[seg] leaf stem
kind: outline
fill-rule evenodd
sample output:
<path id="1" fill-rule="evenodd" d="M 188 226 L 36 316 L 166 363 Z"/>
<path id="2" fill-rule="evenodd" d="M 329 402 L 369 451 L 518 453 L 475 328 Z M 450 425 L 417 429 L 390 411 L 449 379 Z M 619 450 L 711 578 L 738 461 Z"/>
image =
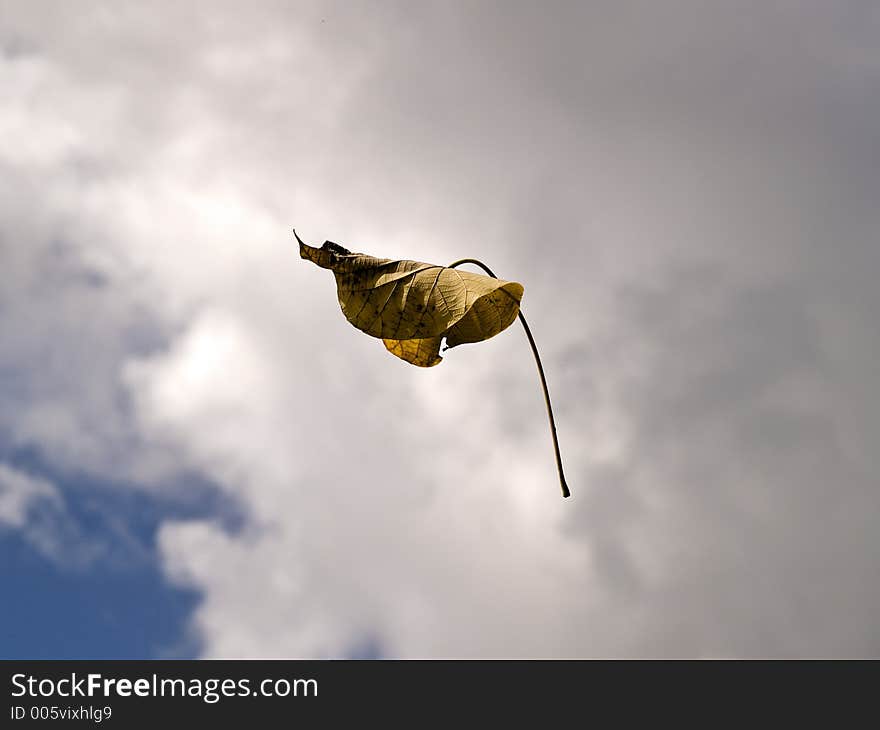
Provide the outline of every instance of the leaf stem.
<path id="1" fill-rule="evenodd" d="M 567 498 L 571 495 L 565 479 L 557 436 L 556 427 L 551 405 L 549 390 L 537 346 L 521 309 L 517 315 L 524 329 L 533 353 L 542 385 L 549 421 L 557 466 L 563 497 Z M 453 268 L 466 263 L 473 264 L 480 267 L 492 278 L 499 278 L 485 265 L 476 259 L 466 258 L 451 263 L 448 268 Z"/>

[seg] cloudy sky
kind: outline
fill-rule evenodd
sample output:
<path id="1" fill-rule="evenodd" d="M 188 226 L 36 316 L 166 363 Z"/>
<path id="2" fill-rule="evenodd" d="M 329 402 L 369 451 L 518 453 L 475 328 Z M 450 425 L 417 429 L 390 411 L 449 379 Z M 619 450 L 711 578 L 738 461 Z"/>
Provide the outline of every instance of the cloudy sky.
<path id="1" fill-rule="evenodd" d="M 0 2 L 0 654 L 5 657 L 792 657 L 880 655 L 879 449 L 880 267 L 880 12 L 874 2 L 406 2 Z M 486 343 L 456 348 L 430 371 L 409 366 L 344 321 L 331 274 L 299 259 L 291 226 L 313 245 L 329 239 L 372 255 L 441 263 L 472 256 L 525 287 L 523 306 L 544 356 L 572 498 L 560 497 L 541 393 L 527 342 L 517 324 Z"/>

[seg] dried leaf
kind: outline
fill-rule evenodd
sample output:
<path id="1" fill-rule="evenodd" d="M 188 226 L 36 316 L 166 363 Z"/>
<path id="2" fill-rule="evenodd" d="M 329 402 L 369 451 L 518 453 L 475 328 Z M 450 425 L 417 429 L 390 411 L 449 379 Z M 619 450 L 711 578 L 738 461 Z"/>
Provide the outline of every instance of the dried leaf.
<path id="1" fill-rule="evenodd" d="M 448 347 L 485 340 L 501 332 L 517 318 L 523 288 L 521 284 L 436 265 L 407 260 L 382 259 L 359 253 L 353 253 L 329 241 L 320 248 L 307 246 L 297 236 L 301 257 L 333 272 L 336 278 L 338 298 L 343 312 L 350 323 L 367 334 L 381 339 L 392 354 L 415 365 L 429 367 L 441 362 L 439 351 L 444 336 Z"/>
<path id="2" fill-rule="evenodd" d="M 328 240 L 320 249 L 306 245 L 293 231 L 300 246 L 300 256 L 333 271 L 336 278 L 339 302 L 348 321 L 366 333 L 381 339 L 392 354 L 415 365 L 429 367 L 440 363 L 439 349 L 444 336 L 449 347 L 487 339 L 499 333 L 519 317 L 533 353 L 544 395 L 562 493 L 565 498 L 570 496 L 564 473 L 548 387 L 537 346 L 523 314 L 519 311 L 523 288 L 521 284 L 499 280 L 486 265 L 475 259 L 460 259 L 446 267 L 406 260 L 388 260 L 352 252 Z M 457 271 L 456 266 L 470 264 L 481 267 L 489 276 Z"/>

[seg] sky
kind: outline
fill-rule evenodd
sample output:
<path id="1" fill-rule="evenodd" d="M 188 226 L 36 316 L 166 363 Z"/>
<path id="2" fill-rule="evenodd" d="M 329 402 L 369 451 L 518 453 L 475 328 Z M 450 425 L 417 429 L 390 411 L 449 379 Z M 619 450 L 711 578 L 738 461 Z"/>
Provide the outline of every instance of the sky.
<path id="1" fill-rule="evenodd" d="M 880 389 L 877 384 L 880 247 L 880 8 L 867 1 L 347 2 L 0 2 L 0 656 L 6 658 L 355 657 L 880 657 L 880 450 Z M 374 256 L 444 264 L 469 256 L 525 287 L 522 305 L 543 356 L 572 498 L 561 499 L 541 391 L 527 341 L 517 324 L 484 343 L 456 348 L 431 370 L 412 367 L 345 322 L 330 273 L 300 259 L 291 229 L 315 246 L 327 239 Z"/>

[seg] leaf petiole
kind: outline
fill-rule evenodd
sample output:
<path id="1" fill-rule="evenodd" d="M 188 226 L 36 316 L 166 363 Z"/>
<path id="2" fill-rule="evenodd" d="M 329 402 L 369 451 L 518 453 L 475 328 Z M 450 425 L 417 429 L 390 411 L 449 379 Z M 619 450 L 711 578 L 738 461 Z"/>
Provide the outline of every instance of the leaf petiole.
<path id="1" fill-rule="evenodd" d="M 557 434 L 547 383 L 537 346 L 521 309 L 517 314 L 524 329 L 535 359 L 543 390 L 549 421 L 562 494 L 565 499 L 571 495 L 564 475 Z M 499 279 L 486 265 L 476 259 L 466 258 L 455 261 L 447 267 L 453 268 L 468 263 L 481 267 L 491 278 Z"/>

